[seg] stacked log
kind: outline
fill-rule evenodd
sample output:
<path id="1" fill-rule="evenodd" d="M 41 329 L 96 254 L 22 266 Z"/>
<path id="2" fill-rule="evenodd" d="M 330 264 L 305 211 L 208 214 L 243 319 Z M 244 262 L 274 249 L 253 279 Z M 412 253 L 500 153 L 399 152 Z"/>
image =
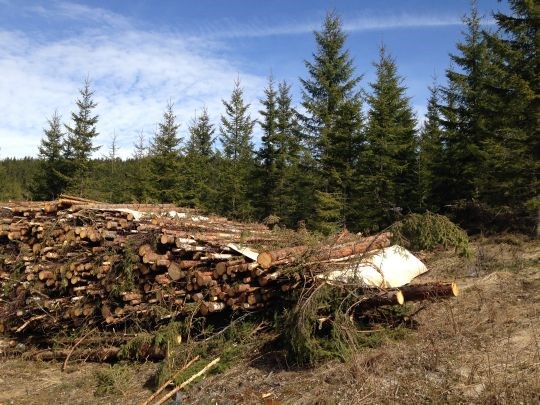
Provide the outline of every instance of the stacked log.
<path id="1" fill-rule="evenodd" d="M 132 322 L 154 324 L 163 320 L 191 314 L 195 311 L 204 316 L 228 310 L 256 311 L 291 295 L 290 291 L 315 281 L 310 271 L 289 271 L 291 266 L 345 260 L 390 245 L 389 234 L 365 238 L 357 237 L 345 243 L 337 243 L 315 249 L 303 246 L 258 252 L 252 247 L 273 244 L 276 236 L 263 225 L 238 223 L 223 218 L 202 216 L 192 210 L 186 210 L 171 206 L 131 205 L 114 205 L 64 196 L 58 200 L 44 203 L 12 203 L 0 208 L 0 281 L 2 298 L 0 302 L 0 333 L 53 335 L 59 331 L 91 325 L 102 329 Z M 422 291 L 390 292 L 378 294 L 372 303 L 401 304 L 404 298 L 422 299 L 430 297 L 429 287 Z M 439 286 L 435 296 L 449 294 L 448 288 Z"/>

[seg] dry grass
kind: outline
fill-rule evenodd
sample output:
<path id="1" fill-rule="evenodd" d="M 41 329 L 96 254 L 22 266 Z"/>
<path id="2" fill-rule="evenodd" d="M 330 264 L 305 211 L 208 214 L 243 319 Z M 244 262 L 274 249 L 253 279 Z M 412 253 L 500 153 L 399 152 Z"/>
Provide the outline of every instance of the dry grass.
<path id="1" fill-rule="evenodd" d="M 447 301 L 415 304 L 417 328 L 400 341 L 388 340 L 376 349 L 363 349 L 346 362 L 332 361 L 312 369 L 292 369 L 283 350 L 271 345 L 255 350 L 249 359 L 232 366 L 221 374 L 213 374 L 191 388 L 186 395 L 186 403 L 265 403 L 312 404 L 446 403 L 526 404 L 540 402 L 540 242 L 510 235 L 493 238 L 473 240 L 473 256 L 468 260 L 457 257 L 454 253 L 442 251 L 427 255 L 426 260 L 431 271 L 422 276 L 417 282 L 432 280 L 456 280 L 461 288 L 461 296 Z M 127 385 L 105 397 L 94 396 L 99 383 L 95 374 L 110 369 L 110 365 L 84 364 L 71 364 L 66 373 L 61 373 L 59 363 L 42 363 L 11 359 L 0 361 L 0 403 L 73 403 L 139 403 L 151 393 L 145 385 L 158 366 L 154 364 L 132 365 L 133 369 L 128 371 Z"/>
<path id="2" fill-rule="evenodd" d="M 400 341 L 389 341 L 379 348 L 364 350 L 358 353 L 349 362 L 331 362 L 315 369 L 303 370 L 290 370 L 282 353 L 274 353 L 266 358 L 267 362 L 234 368 L 224 376 L 214 376 L 190 392 L 189 400 L 196 403 L 211 403 L 215 400 L 237 403 L 261 403 L 263 393 L 289 404 L 314 404 L 361 403 L 372 404 L 401 402 L 416 403 L 538 403 L 540 399 L 540 268 L 540 242 L 512 236 L 473 241 L 473 255 L 469 260 L 457 257 L 453 252 L 435 252 L 426 258 L 430 271 L 416 281 L 421 282 L 433 279 L 457 280 L 462 294 L 456 299 L 440 302 L 415 304 L 417 310 L 426 307 L 415 316 L 419 328 Z"/>
<path id="3" fill-rule="evenodd" d="M 145 388 L 155 369 L 156 365 L 151 363 L 126 366 L 121 372 L 118 366 L 112 367 L 107 364 L 83 363 L 69 365 L 65 372 L 61 372 L 61 362 L 48 362 L 30 361 L 18 359 L 1 359 L 0 364 L 0 404 L 27 404 L 32 405 L 57 404 L 121 404 L 142 403 L 151 393 L 150 388 Z"/>

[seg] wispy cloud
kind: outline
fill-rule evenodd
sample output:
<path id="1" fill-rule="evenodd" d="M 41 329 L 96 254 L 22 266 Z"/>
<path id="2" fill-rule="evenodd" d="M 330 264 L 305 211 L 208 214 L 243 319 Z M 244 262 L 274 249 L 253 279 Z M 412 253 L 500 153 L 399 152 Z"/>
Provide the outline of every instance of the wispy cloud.
<path id="1" fill-rule="evenodd" d="M 60 1 L 50 1 L 47 5 L 39 4 L 32 4 L 25 7 L 23 11 L 39 15 L 44 18 L 62 20 L 76 20 L 79 22 L 96 23 L 107 26 L 119 28 L 125 28 L 131 26 L 131 21 L 122 15 L 111 11 L 96 7 L 91 7 L 83 4 Z"/>
<path id="2" fill-rule="evenodd" d="M 448 16 L 432 15 L 388 14 L 390 15 L 348 17 L 343 19 L 343 25 L 344 31 L 351 33 L 380 30 L 420 28 L 431 28 L 463 25 L 462 18 L 458 16 L 446 15 Z M 309 22 L 292 20 L 279 24 L 269 24 L 263 20 L 240 24 L 234 21 L 224 20 L 218 25 L 203 27 L 201 32 L 215 38 L 231 38 L 276 36 L 310 34 L 315 30 L 320 30 L 321 21 L 313 21 Z M 485 19 L 484 24 L 494 24 L 493 19 Z"/>
<path id="3" fill-rule="evenodd" d="M 201 39 L 195 42 L 180 35 L 146 32 L 135 28 L 125 19 L 120 30 L 117 24 L 114 29 L 91 30 L 80 36 L 45 42 L 20 32 L 0 31 L 0 109 L 2 116 L 0 123 L 1 157 L 10 156 L 35 155 L 47 119 L 57 109 L 66 121 L 75 107 L 74 102 L 85 77 L 90 75 L 98 106 L 95 111 L 99 116 L 97 144 L 109 145 L 114 131 L 118 136 L 123 157 L 128 155 L 138 132 L 144 130 L 147 137 L 151 136 L 168 100 L 174 102 L 176 113 L 181 124 L 181 134 L 186 137 L 188 124 L 196 111 L 206 105 L 216 121 L 222 110 L 221 99 L 228 99 L 236 77 L 240 76 L 248 102 L 256 102 L 257 93 L 264 85 L 264 78 L 242 72 L 242 67 L 224 58 L 215 56 Z M 95 19 L 104 18 L 108 25 L 115 24 L 115 16 L 101 10 L 78 8 L 62 8 L 74 18 L 86 18 L 93 13 Z"/>
<path id="4" fill-rule="evenodd" d="M 0 157 L 11 156 L 35 155 L 47 119 L 57 109 L 66 122 L 74 108 L 74 102 L 85 77 L 90 76 L 98 105 L 96 113 L 100 115 L 97 143 L 106 146 L 111 142 L 113 132 L 117 133 L 123 157 L 128 155 L 138 132 L 143 129 L 147 137 L 151 136 L 167 102 L 173 100 L 178 118 L 181 123 L 181 134 L 187 137 L 187 127 L 196 110 L 207 106 L 216 123 L 223 109 L 220 100 L 229 98 L 235 77 L 239 76 L 245 89 L 246 101 L 252 104 L 252 116 L 256 116 L 257 100 L 267 80 L 263 77 L 248 73 L 240 63 L 227 58 L 221 47 L 228 43 L 227 39 L 238 37 L 262 37 L 306 34 L 320 28 L 320 21 L 302 21 L 292 17 L 276 23 L 262 19 L 243 24 L 233 20 L 226 20 L 200 27 L 198 32 L 173 32 L 150 30 L 140 26 L 140 22 L 110 11 L 77 3 L 54 1 L 31 4 L 0 0 L 0 4 L 8 4 L 10 8 L 19 7 L 22 14 L 34 16 L 38 21 L 62 27 L 62 35 L 52 39 L 39 29 L 39 24 L 30 32 L 0 29 L 0 112 Z M 373 30 L 450 26 L 463 24 L 459 17 L 402 14 L 382 16 L 347 16 L 343 19 L 345 30 L 351 33 Z"/>

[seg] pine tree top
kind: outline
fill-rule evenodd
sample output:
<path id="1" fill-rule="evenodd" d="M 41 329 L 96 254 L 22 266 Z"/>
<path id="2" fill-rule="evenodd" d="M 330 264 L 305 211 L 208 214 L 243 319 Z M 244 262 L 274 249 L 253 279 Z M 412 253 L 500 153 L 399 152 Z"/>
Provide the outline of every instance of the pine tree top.
<path id="1" fill-rule="evenodd" d="M 221 115 L 220 136 L 220 142 L 222 143 L 224 155 L 228 158 L 234 161 L 252 159 L 253 149 L 253 144 L 251 138 L 254 126 L 256 121 L 252 120 L 248 112 L 250 104 L 244 104 L 243 91 L 239 80 L 236 80 L 234 89 L 231 95 L 230 101 L 222 100 L 225 110 L 225 115 Z"/>
<path id="2" fill-rule="evenodd" d="M 206 107 L 204 107 L 201 114 L 197 117 L 194 117 L 188 129 L 190 134 L 190 138 L 187 144 L 187 151 L 188 155 L 197 155 L 206 157 L 210 157 L 213 153 L 213 144 L 215 140 L 213 136 L 215 130 L 213 125 L 210 121 L 210 118 Z"/>
<path id="3" fill-rule="evenodd" d="M 309 111 L 317 111 L 320 116 L 318 121 L 323 118 L 325 109 L 330 115 L 345 101 L 353 100 L 359 104 L 359 93 L 354 91 L 362 76 L 354 76 L 354 64 L 348 50 L 343 48 L 347 37 L 343 32 L 341 18 L 332 12 L 327 14 L 321 30 L 314 33 L 317 45 L 317 52 L 313 54 L 313 62 L 308 61 L 304 62 L 310 76 L 308 79 L 300 79 L 302 86 L 303 106 Z"/>
<path id="4" fill-rule="evenodd" d="M 154 156 L 167 155 L 180 155 L 180 148 L 181 140 L 178 136 L 178 130 L 180 125 L 176 123 L 176 116 L 174 113 L 174 106 L 172 102 L 169 102 L 163 114 L 163 119 L 158 125 L 158 129 L 150 145 L 150 154 Z"/>
<path id="5" fill-rule="evenodd" d="M 388 54 L 384 45 L 381 45 L 379 52 L 379 59 L 374 65 L 376 69 L 376 78 L 375 82 L 369 84 L 372 89 L 372 94 L 368 95 L 367 99 L 371 108 L 368 113 L 368 132 L 380 130 L 388 132 L 392 129 L 399 131 L 406 128 L 410 131 L 414 129 L 416 122 L 410 103 L 410 97 L 406 96 L 406 88 L 403 84 L 403 78 L 399 76 L 395 60 Z"/>
<path id="6" fill-rule="evenodd" d="M 91 89 L 90 85 L 90 81 L 87 77 L 80 92 L 80 98 L 76 100 L 77 112 L 72 112 L 71 117 L 73 122 L 73 126 L 65 125 L 67 133 L 67 141 L 65 147 L 70 157 L 81 162 L 90 159 L 92 153 L 100 149 L 100 146 L 93 146 L 93 138 L 98 136 L 96 125 L 98 121 L 98 115 L 93 115 L 92 112 L 97 105 L 92 98 L 94 93 Z"/>
<path id="7" fill-rule="evenodd" d="M 44 129 L 44 138 L 42 138 L 39 148 L 39 158 L 51 161 L 56 161 L 62 159 L 63 143 L 63 139 L 64 135 L 62 131 L 61 118 L 56 111 L 48 122 L 49 125 L 47 129 Z"/>

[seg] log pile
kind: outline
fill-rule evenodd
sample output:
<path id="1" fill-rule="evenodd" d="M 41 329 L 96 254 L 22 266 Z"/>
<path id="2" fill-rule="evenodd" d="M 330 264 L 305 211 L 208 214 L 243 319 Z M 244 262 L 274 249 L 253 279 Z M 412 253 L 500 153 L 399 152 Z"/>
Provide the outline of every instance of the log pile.
<path id="1" fill-rule="evenodd" d="M 0 332 L 17 336 L 23 334 L 45 336 L 82 327 L 114 328 L 136 322 L 152 326 L 164 320 L 196 313 L 205 316 L 227 310 L 258 310 L 288 297 L 290 291 L 314 281 L 314 274 L 319 266 L 355 259 L 369 251 L 390 245 L 389 234 L 350 240 L 316 248 L 301 246 L 264 250 L 265 246 L 272 245 L 276 236 L 263 225 L 233 222 L 219 217 L 204 217 L 191 210 L 181 210 L 171 205 L 114 205 L 70 197 L 64 197 L 54 202 L 6 204 L 0 208 Z M 404 298 L 425 299 L 435 289 L 439 295 L 458 294 L 445 287 L 432 288 L 428 286 L 421 291 L 385 291 L 371 299 L 374 305 L 403 304 Z M 300 263 L 304 271 L 290 271 Z"/>

